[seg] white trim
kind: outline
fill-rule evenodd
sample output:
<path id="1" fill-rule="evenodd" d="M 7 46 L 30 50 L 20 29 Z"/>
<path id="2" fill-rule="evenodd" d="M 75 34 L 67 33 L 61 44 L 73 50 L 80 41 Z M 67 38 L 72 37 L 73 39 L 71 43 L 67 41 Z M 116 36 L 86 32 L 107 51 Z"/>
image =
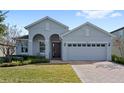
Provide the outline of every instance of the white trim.
<path id="1" fill-rule="evenodd" d="M 59 22 L 54 19 L 49 17 L 50 16 L 46 16 L 46 17 L 40 19 L 24 27 L 26 29 L 27 29 L 32 26 L 46 19 L 48 19 L 54 22 L 56 22 L 56 23 L 61 25 L 65 27 L 65 28 L 69 28 L 69 27 Z"/>
<path id="2" fill-rule="evenodd" d="M 100 28 L 93 24 L 89 22 L 87 22 L 83 24 L 69 31 L 62 34 L 60 35 L 63 37 L 68 34 L 73 32 L 82 27 L 86 25 L 89 25 L 97 29 L 99 30 L 97 31 L 100 31 L 112 37 L 113 37 L 113 35 L 106 31 Z"/>
<path id="3" fill-rule="evenodd" d="M 71 41 L 73 42 L 62 42 L 65 43 L 110 43 L 108 42 L 77 42 Z"/>

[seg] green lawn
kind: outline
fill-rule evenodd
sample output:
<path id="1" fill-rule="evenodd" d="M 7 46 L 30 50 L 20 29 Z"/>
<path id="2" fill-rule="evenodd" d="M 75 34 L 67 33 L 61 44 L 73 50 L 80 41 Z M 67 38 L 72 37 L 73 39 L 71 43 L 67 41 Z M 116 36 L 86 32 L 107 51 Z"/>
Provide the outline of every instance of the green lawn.
<path id="1" fill-rule="evenodd" d="M 31 83 L 39 82 L 40 84 L 40 82 L 47 83 L 59 83 L 68 82 L 66 83 L 70 82 L 72 83 L 77 82 L 75 83 L 81 82 L 75 73 L 72 68 L 69 64 L 62 64 L 58 65 L 54 64 L 50 65 L 42 65 L 38 64 L 40 65 L 27 65 L 23 66 L 9 67 L 0 67 L 0 82 L 5 82 L 12 83 L 10 82 L 17 83 L 15 82 Z"/>

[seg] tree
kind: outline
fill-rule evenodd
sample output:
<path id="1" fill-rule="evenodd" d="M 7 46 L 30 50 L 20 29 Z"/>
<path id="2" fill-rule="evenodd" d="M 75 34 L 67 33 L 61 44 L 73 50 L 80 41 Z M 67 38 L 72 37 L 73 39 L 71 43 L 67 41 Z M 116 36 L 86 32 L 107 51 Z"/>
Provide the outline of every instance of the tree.
<path id="1" fill-rule="evenodd" d="M 12 56 L 15 51 L 16 43 L 16 38 L 19 37 L 19 36 L 21 32 L 21 30 L 18 30 L 17 26 L 16 25 L 12 26 L 8 25 L 7 27 L 6 25 L 6 28 L 4 32 L 2 37 L 1 38 L 0 42 L 1 48 L 0 48 L 3 54 L 5 55 L 6 59 L 7 62 L 11 62 Z"/>
<path id="2" fill-rule="evenodd" d="M 0 11 L 0 35 L 2 35 L 4 33 L 6 26 L 4 23 L 5 18 L 7 13 L 8 13 L 8 11 L 4 12 Z"/>

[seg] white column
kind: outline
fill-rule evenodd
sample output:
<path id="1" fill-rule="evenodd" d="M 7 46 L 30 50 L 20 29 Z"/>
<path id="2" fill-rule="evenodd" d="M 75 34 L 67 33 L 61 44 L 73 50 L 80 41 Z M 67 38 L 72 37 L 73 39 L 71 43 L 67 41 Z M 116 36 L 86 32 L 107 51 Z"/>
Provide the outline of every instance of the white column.
<path id="1" fill-rule="evenodd" d="M 29 39 L 28 44 L 28 53 L 29 55 L 33 55 L 33 43 L 32 39 Z"/>
<path id="2" fill-rule="evenodd" d="M 45 38 L 45 57 L 49 59 L 50 57 L 50 48 L 49 39 Z"/>

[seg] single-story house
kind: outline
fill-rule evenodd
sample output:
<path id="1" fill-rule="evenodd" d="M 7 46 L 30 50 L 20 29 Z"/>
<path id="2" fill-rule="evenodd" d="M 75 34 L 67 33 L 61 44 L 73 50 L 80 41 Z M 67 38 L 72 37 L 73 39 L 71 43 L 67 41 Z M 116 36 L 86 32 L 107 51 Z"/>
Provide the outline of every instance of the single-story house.
<path id="1" fill-rule="evenodd" d="M 25 29 L 28 30 L 29 34 L 21 37 L 19 37 L 17 41 L 19 41 L 16 46 L 16 54 L 19 55 L 21 54 L 26 55 L 38 55 L 44 56 L 49 59 L 60 59 L 65 61 L 66 60 L 111 60 L 111 55 L 112 35 L 106 31 L 98 27 L 91 23 L 87 22 L 71 30 L 69 30 L 69 27 L 61 23 L 50 17 L 47 16 L 37 21 L 26 26 Z"/>
<path id="2" fill-rule="evenodd" d="M 115 55 L 124 57 L 124 27 L 122 27 L 120 28 L 115 30 L 111 32 L 112 35 L 116 35 L 115 36 L 113 40 L 112 53 L 113 54 Z"/>

